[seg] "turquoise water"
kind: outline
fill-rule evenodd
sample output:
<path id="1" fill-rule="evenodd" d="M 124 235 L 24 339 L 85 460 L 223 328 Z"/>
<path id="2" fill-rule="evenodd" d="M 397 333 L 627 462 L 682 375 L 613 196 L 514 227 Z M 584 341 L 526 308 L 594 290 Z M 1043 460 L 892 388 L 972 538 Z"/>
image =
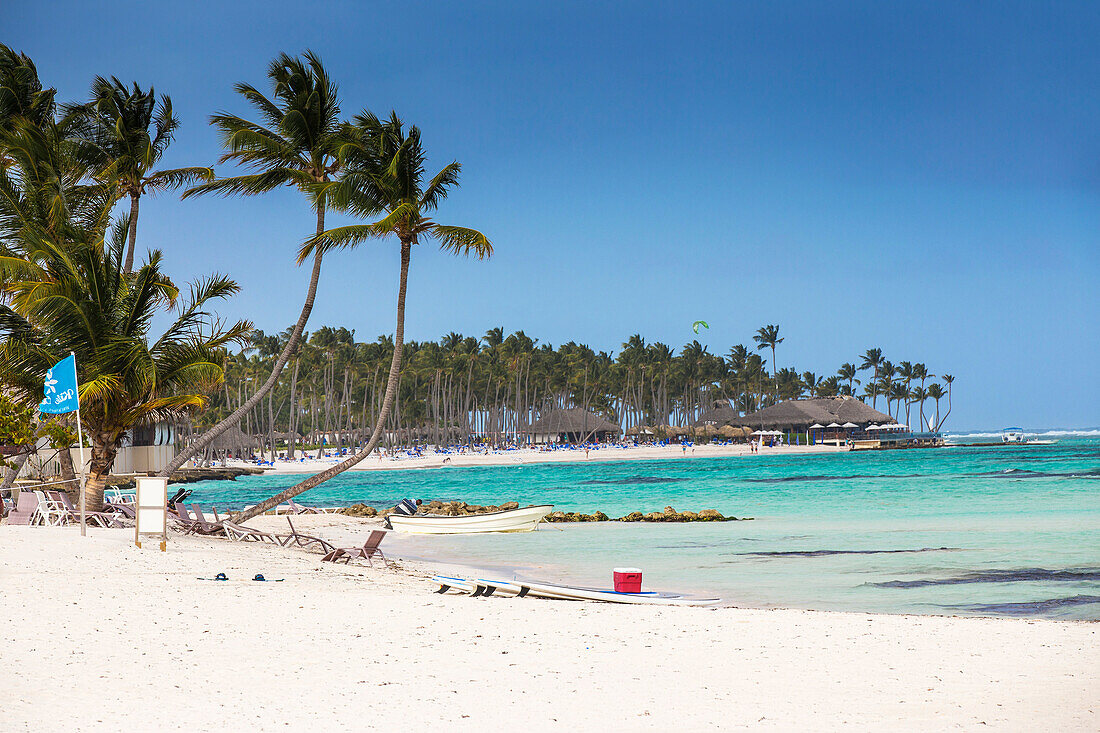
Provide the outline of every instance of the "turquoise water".
<path id="1" fill-rule="evenodd" d="M 301 497 L 316 505 L 367 503 L 382 507 L 405 496 L 479 503 L 554 503 L 558 509 L 621 515 L 633 511 L 714 509 L 753 521 L 667 525 L 607 523 L 549 527 L 529 534 L 400 538 L 402 552 L 484 566 L 518 567 L 518 574 L 545 579 L 608 585 L 612 566 L 630 565 L 642 568 L 649 588 L 706 592 L 738 605 L 928 614 L 1002 615 L 1100 620 L 1100 439 L 1062 439 L 1052 445 L 848 453 L 819 455 L 609 462 L 347 473 Z M 254 502 L 297 480 L 292 476 L 268 476 L 193 485 L 192 501 L 228 506 Z"/>

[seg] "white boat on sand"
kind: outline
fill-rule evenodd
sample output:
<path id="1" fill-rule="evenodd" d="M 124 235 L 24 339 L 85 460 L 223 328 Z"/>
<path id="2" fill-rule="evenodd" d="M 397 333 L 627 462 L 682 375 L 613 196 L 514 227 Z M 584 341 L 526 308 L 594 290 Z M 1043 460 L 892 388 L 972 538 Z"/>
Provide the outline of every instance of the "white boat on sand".
<path id="1" fill-rule="evenodd" d="M 418 534 L 454 534 L 500 532 L 523 532 L 536 530 L 537 526 L 553 509 L 553 505 L 539 505 L 521 508 L 481 514 L 455 516 L 435 515 L 414 515 L 390 514 L 387 518 L 391 527 L 395 531 Z"/>

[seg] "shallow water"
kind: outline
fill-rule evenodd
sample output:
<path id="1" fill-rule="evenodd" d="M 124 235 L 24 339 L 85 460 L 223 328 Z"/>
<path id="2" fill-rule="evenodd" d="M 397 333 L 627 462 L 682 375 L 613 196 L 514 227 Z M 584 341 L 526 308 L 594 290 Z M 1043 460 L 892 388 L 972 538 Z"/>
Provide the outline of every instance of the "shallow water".
<path id="1" fill-rule="evenodd" d="M 476 565 L 520 566 L 520 574 L 546 579 L 608 585 L 612 566 L 629 565 L 643 568 L 647 587 L 699 591 L 743 605 L 930 614 L 1003 615 L 1100 620 L 1100 439 L 1078 437 L 1047 445 L 784 456 L 586 463 L 348 473 L 301 497 L 319 505 L 365 502 L 381 507 L 407 496 L 488 504 L 510 501 L 555 504 L 557 509 L 622 515 L 634 511 L 714 509 L 753 521 L 665 525 L 608 523 L 546 527 L 534 534 L 401 538 L 402 550 L 425 557 L 443 557 Z M 194 502 L 231 506 L 255 502 L 301 477 L 266 476 L 192 485 Z"/>

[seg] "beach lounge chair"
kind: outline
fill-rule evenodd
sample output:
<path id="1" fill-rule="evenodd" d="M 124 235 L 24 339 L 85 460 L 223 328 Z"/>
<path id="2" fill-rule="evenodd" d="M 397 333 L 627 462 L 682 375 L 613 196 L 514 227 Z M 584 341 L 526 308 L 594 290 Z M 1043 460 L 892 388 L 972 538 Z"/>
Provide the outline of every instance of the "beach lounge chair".
<path id="1" fill-rule="evenodd" d="M 287 503 L 290 508 L 292 514 L 317 514 L 322 513 L 321 510 L 310 507 L 306 507 L 296 503 L 293 499 L 288 499 Z"/>
<path id="2" fill-rule="evenodd" d="M 387 532 L 386 530 L 373 530 L 362 547 L 352 548 L 336 548 L 323 557 L 322 561 L 336 562 L 342 558 L 346 564 L 353 558 L 364 558 L 373 566 L 372 558 L 376 556 L 383 560 L 384 565 L 388 565 L 389 561 L 382 552 L 379 547 Z"/>
<path id="3" fill-rule="evenodd" d="M 185 506 L 181 503 L 176 504 L 177 519 L 180 525 L 180 529 L 186 534 L 194 534 L 211 535 L 224 534 L 224 529 L 220 523 L 212 523 L 207 521 L 198 507 L 194 505 Z"/>
<path id="4" fill-rule="evenodd" d="M 220 523 L 227 537 L 236 541 L 250 541 L 269 542 L 281 546 L 285 546 L 288 539 L 286 536 L 278 535 L 237 525 L 227 519 Z"/>
<path id="5" fill-rule="evenodd" d="M 9 513 L 7 520 L 9 525 L 30 525 L 38 523 L 40 519 L 38 512 L 39 500 L 35 493 L 28 491 L 20 491 L 17 496 L 15 509 Z"/>
<path id="6" fill-rule="evenodd" d="M 286 516 L 291 532 L 287 537 L 286 547 L 292 544 L 307 549 L 316 544 L 320 550 L 327 555 L 336 549 L 334 545 L 320 538 L 301 534 L 297 532 L 292 523 L 289 516 Z"/>
<path id="7" fill-rule="evenodd" d="M 56 492 L 47 492 L 48 496 L 61 504 L 65 511 L 64 520 L 79 523 L 80 519 L 79 509 L 75 507 L 67 493 L 58 491 Z M 118 521 L 116 515 L 106 512 L 85 511 L 86 522 L 103 527 L 122 526 Z"/>

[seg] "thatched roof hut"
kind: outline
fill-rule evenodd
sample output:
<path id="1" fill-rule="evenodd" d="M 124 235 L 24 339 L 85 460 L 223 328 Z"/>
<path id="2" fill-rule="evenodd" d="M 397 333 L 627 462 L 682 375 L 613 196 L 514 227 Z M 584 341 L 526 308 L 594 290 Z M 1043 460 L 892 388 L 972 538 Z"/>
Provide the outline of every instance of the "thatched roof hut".
<path id="1" fill-rule="evenodd" d="M 815 424 L 827 425 L 833 423 L 841 424 L 849 422 L 865 427 L 870 424 L 885 421 L 893 422 L 892 417 L 873 409 L 857 399 L 845 396 L 845 397 L 785 401 L 739 418 L 733 424 L 759 429 L 782 429 L 803 431 Z"/>
<path id="2" fill-rule="evenodd" d="M 595 413 L 581 408 L 552 409 L 545 412 L 525 433 L 533 436 L 535 442 L 576 442 L 593 439 L 602 440 L 620 435 L 622 431 L 618 425 Z"/>
<path id="3" fill-rule="evenodd" d="M 215 451 L 233 451 L 250 450 L 256 446 L 256 440 L 242 432 L 238 424 L 229 428 L 210 443 L 209 447 Z"/>

